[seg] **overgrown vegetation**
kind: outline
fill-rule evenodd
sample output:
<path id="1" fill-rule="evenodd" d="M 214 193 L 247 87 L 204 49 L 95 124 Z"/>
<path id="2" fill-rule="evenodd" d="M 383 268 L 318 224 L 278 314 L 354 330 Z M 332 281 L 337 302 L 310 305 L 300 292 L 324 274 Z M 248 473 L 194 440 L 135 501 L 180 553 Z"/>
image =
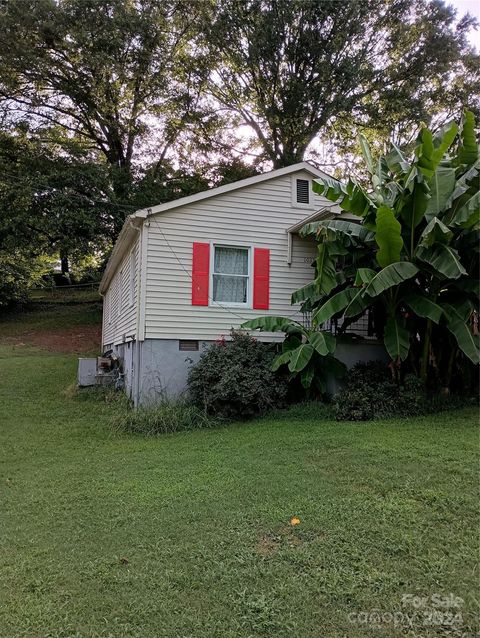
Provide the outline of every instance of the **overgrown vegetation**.
<path id="1" fill-rule="evenodd" d="M 244 332 L 231 330 L 231 340 L 221 339 L 208 348 L 201 356 L 200 361 L 191 369 L 188 379 L 188 392 L 193 403 L 206 413 L 228 420 L 235 419 L 247 419 L 283 405 L 286 399 L 288 386 L 287 377 L 275 373 L 272 369 L 275 353 L 275 345 L 261 343 Z"/>
<path id="2" fill-rule="evenodd" d="M 212 427 L 216 422 L 213 418 L 194 405 L 184 400 L 165 400 L 148 407 L 141 407 L 135 410 L 126 406 L 124 411 L 113 418 L 112 423 L 115 429 L 132 433 L 148 435 L 167 434 L 182 431 L 190 431 L 196 429 Z"/>
<path id="3" fill-rule="evenodd" d="M 461 126 L 451 123 L 436 134 L 424 126 L 420 131 L 414 153 L 410 155 L 392 144 L 390 152 L 374 163 L 366 139 L 360 138 L 372 188 L 367 189 L 350 179 L 346 185 L 325 175 L 314 182 L 313 188 L 346 211 L 359 217 L 359 223 L 345 220 L 325 220 L 309 223 L 300 231 L 303 236 L 314 236 L 318 242 L 318 254 L 315 265 L 315 280 L 292 294 L 292 303 L 302 302 L 302 309 L 311 312 L 313 328 L 308 330 L 299 324 L 283 317 L 262 317 L 242 324 L 245 329 L 279 330 L 285 333 L 283 351 L 273 366 L 287 364 L 291 372 L 299 375 L 305 387 L 324 385 L 324 374 L 335 350 L 335 337 L 321 329 L 328 322 L 336 322 L 340 333 L 369 312 L 376 335 L 383 340 L 391 361 L 394 382 L 401 388 L 408 384 L 411 398 L 419 389 L 448 393 L 461 387 L 476 392 L 480 357 L 478 328 L 480 219 L 480 156 L 473 113 L 466 111 Z M 348 414 L 373 414 L 376 410 L 366 405 L 362 392 L 354 389 L 349 397 L 360 406 Z M 419 377 L 421 384 L 405 380 L 408 374 Z"/>
<path id="4" fill-rule="evenodd" d="M 327 382 L 329 378 L 342 379 L 346 372 L 346 366 L 334 356 L 336 341 L 331 332 L 307 328 L 297 321 L 281 317 L 265 316 L 243 323 L 242 328 L 246 330 L 258 330 L 268 332 L 281 332 L 286 334 L 282 344 L 281 353 L 276 356 L 272 364 L 272 371 L 281 369 L 284 374 L 287 367 L 289 374 L 288 379 L 291 383 L 298 379 L 309 397 L 321 398 L 327 392 Z"/>
<path id="5" fill-rule="evenodd" d="M 357 363 L 349 372 L 346 378 L 345 387 L 334 397 L 333 414 L 337 420 L 364 421 L 376 419 L 393 419 L 401 417 L 405 418 L 434 413 L 470 405 L 478 405 L 478 399 L 473 396 L 465 395 L 432 394 L 427 392 L 420 379 L 414 375 L 406 375 L 401 384 L 392 380 L 391 370 L 382 362 Z"/>
<path id="6" fill-rule="evenodd" d="M 436 134 L 424 126 L 420 131 L 414 153 L 409 155 L 393 144 L 389 153 L 374 163 L 366 139 L 362 140 L 364 154 L 371 181 L 371 189 L 366 189 L 351 179 L 346 185 L 331 178 L 319 178 L 313 189 L 337 204 L 344 210 L 357 215 L 362 224 L 341 220 L 320 221 L 307 224 L 302 231 L 302 235 L 312 235 L 319 241 L 315 280 L 294 294 L 292 299 L 314 311 L 313 321 L 318 327 L 333 319 L 339 321 L 343 329 L 368 312 L 372 313 L 375 332 L 383 340 L 399 382 L 408 371 L 414 374 L 426 385 L 450 388 L 453 376 L 480 361 L 477 313 L 479 298 L 480 157 L 473 114 L 467 111 L 460 126 L 452 122 Z"/>

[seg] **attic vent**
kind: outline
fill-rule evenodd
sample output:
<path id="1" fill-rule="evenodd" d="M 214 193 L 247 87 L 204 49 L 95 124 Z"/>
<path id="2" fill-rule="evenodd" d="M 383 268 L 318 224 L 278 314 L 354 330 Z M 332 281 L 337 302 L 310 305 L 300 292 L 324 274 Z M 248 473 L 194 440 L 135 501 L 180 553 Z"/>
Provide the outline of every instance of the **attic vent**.
<path id="1" fill-rule="evenodd" d="M 309 181 L 302 179 L 296 179 L 296 193 L 297 203 L 309 204 Z"/>
<path id="2" fill-rule="evenodd" d="M 179 340 L 179 350 L 182 351 L 198 351 L 199 349 L 199 344 L 198 340 Z"/>

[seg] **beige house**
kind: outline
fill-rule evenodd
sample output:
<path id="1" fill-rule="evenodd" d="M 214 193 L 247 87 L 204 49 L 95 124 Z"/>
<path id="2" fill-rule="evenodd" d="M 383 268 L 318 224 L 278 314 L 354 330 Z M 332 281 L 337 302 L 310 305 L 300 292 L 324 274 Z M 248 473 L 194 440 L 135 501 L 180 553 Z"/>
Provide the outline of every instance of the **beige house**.
<path id="1" fill-rule="evenodd" d="M 104 301 L 102 351 L 112 350 L 122 359 L 126 390 L 136 404 L 179 393 L 184 389 L 189 368 L 207 345 L 247 320 L 263 314 L 290 316 L 302 321 L 299 307 L 291 306 L 290 299 L 293 292 L 312 280 L 316 245 L 312 240 L 299 237 L 298 231 L 308 221 L 342 214 L 338 207 L 312 191 L 312 181 L 323 173 L 306 162 L 297 164 L 136 212 L 127 218 L 113 251 L 100 286 Z M 278 340 L 278 335 L 262 334 L 261 338 Z"/>

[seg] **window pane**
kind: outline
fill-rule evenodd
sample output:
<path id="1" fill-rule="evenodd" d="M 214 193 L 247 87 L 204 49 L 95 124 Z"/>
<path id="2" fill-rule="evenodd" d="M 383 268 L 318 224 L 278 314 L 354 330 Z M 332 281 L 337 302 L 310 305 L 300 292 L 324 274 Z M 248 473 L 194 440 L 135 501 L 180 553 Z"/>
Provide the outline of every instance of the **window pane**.
<path id="1" fill-rule="evenodd" d="M 248 275 L 248 250 L 246 249 L 229 247 L 215 247 L 214 272 L 217 273 L 227 274 Z"/>
<path id="2" fill-rule="evenodd" d="M 248 278 L 244 277 L 223 275 L 213 275 L 213 301 L 224 302 L 247 303 L 247 286 Z"/>

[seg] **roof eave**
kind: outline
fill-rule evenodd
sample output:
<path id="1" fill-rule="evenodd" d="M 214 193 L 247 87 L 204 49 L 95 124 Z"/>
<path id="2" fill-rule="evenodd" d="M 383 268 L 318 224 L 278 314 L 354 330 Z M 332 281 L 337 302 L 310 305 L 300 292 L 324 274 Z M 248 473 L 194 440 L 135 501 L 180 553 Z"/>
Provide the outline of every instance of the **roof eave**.
<path id="1" fill-rule="evenodd" d="M 142 227 L 145 216 L 137 214 L 139 211 L 126 218 L 121 231 L 116 241 L 99 286 L 99 292 L 103 295 L 106 291 L 119 264 L 122 260 L 126 251 Z"/>

